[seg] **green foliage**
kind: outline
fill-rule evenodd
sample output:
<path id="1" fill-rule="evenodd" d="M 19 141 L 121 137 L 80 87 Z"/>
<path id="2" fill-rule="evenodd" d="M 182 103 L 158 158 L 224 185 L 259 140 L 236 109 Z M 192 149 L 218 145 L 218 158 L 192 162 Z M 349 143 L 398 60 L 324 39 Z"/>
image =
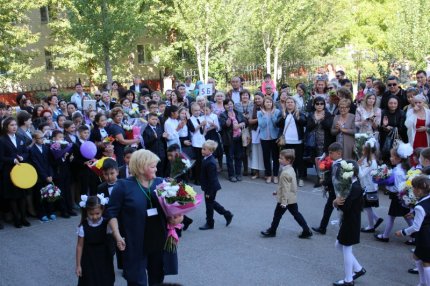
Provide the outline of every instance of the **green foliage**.
<path id="1" fill-rule="evenodd" d="M 38 41 L 39 35 L 32 32 L 28 23 L 28 14 L 32 9 L 36 9 L 44 4 L 44 0 L 37 0 L 33 1 L 25 0 L 0 0 L 0 5 L 1 9 L 0 16 L 0 87 L 7 87 L 13 83 L 29 77 L 34 73 L 42 69 L 39 67 L 35 67 L 32 62 L 33 57 L 38 53 L 30 47 Z"/>

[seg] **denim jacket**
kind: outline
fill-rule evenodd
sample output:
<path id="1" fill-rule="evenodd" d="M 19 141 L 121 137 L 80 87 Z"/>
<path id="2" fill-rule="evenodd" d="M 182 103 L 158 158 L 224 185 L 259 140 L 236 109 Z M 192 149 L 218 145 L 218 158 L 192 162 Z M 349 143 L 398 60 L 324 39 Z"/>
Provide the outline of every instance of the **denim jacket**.
<path id="1" fill-rule="evenodd" d="M 260 129 L 259 133 L 261 141 L 262 140 L 270 140 L 277 139 L 279 134 L 279 129 L 277 126 L 277 124 L 280 118 L 281 113 L 279 109 L 274 109 L 274 113 L 269 117 L 261 111 L 257 112 L 258 125 Z"/>

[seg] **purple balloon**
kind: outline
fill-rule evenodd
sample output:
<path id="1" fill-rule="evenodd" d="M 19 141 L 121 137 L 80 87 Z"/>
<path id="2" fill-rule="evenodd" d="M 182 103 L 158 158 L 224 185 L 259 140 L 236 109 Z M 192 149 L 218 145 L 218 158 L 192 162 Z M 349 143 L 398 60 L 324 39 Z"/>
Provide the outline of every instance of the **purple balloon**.
<path id="1" fill-rule="evenodd" d="M 87 159 L 94 159 L 97 153 L 97 149 L 96 145 L 92 142 L 91 141 L 87 141 L 81 144 L 80 151 L 83 157 L 84 157 Z"/>

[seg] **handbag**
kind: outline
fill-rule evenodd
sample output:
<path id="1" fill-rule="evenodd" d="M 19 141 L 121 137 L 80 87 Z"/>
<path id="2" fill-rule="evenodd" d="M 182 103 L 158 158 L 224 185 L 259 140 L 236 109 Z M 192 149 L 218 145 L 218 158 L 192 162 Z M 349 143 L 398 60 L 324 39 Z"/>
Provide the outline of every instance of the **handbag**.
<path id="1" fill-rule="evenodd" d="M 292 119 L 293 121 L 293 117 L 292 116 L 284 129 L 282 134 L 276 141 L 277 145 L 280 147 L 284 146 L 285 144 L 286 146 L 285 135 L 286 131 L 288 128 L 291 122 Z"/>
<path id="2" fill-rule="evenodd" d="M 382 153 L 389 153 L 391 149 L 396 147 L 400 138 L 399 136 L 397 127 L 395 127 L 389 132 L 385 140 L 384 144 L 381 149 Z"/>
<path id="3" fill-rule="evenodd" d="M 250 144 L 251 140 L 251 136 L 249 130 L 249 128 L 246 128 L 246 127 L 242 129 L 242 135 L 241 133 L 242 139 L 242 145 L 243 147 L 247 147 Z"/>
<path id="4" fill-rule="evenodd" d="M 367 206 L 371 207 L 372 206 L 379 206 L 379 200 L 377 191 L 373 192 L 366 192 L 364 198 L 365 201 Z"/>
<path id="5" fill-rule="evenodd" d="M 315 147 L 316 145 L 316 133 L 315 131 L 311 131 L 306 133 L 305 143 L 305 147 Z"/>

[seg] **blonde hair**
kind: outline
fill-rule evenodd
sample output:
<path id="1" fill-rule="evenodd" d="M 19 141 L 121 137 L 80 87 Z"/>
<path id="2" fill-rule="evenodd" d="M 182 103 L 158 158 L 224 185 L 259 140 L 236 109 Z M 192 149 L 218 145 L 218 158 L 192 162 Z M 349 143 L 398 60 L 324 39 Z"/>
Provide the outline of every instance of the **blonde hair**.
<path id="1" fill-rule="evenodd" d="M 223 92 L 219 91 L 217 92 L 216 93 L 214 97 L 215 97 L 215 98 L 219 96 L 220 95 L 222 95 L 223 99 L 223 101 L 226 99 L 225 94 Z"/>
<path id="2" fill-rule="evenodd" d="M 212 152 L 214 152 L 218 146 L 218 143 L 213 140 L 206 140 L 202 146 L 203 147 L 208 149 Z"/>
<path id="3" fill-rule="evenodd" d="M 148 150 L 142 149 L 132 153 L 129 163 L 129 170 L 131 175 L 133 176 L 137 176 L 142 173 L 143 169 L 144 169 L 150 165 L 151 164 L 160 162 L 160 158 L 152 152 Z"/>
<path id="4" fill-rule="evenodd" d="M 295 159 L 295 150 L 293 149 L 285 149 L 280 152 L 280 157 L 281 157 L 287 160 L 291 161 L 291 164 Z"/>

